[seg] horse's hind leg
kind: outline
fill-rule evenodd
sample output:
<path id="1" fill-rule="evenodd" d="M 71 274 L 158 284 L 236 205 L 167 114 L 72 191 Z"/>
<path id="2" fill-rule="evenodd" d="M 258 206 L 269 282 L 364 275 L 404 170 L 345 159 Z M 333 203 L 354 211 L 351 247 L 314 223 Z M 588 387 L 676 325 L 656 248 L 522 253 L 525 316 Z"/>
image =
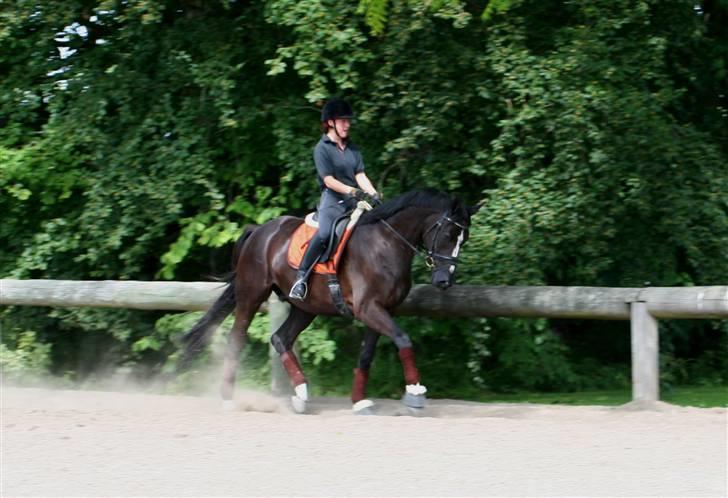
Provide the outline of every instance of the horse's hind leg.
<path id="1" fill-rule="evenodd" d="M 247 340 L 247 331 L 256 312 L 262 303 L 262 299 L 258 299 L 253 302 L 247 303 L 238 302 L 235 311 L 234 323 L 230 331 L 228 339 L 228 346 L 224 361 L 223 378 L 221 388 L 221 394 L 225 408 L 232 408 L 233 402 L 234 387 L 239 361 L 240 354 Z"/>
<path id="2" fill-rule="evenodd" d="M 271 337 L 271 343 L 280 356 L 281 361 L 289 377 L 294 388 L 295 394 L 292 398 L 293 409 L 297 412 L 302 414 L 305 410 L 305 405 L 308 400 L 308 390 L 305 376 L 298 360 L 292 348 L 297 337 L 314 319 L 315 315 L 303 311 L 295 307 L 291 307 L 290 313 L 285 321 Z"/>
<path id="3" fill-rule="evenodd" d="M 374 403 L 370 400 L 366 399 L 366 391 L 370 367 L 374 356 L 376 347 L 380 334 L 368 327 L 364 334 L 361 351 L 357 367 L 354 370 L 354 376 L 351 399 L 352 400 L 354 413 L 363 415 L 372 413 L 371 408 Z"/>

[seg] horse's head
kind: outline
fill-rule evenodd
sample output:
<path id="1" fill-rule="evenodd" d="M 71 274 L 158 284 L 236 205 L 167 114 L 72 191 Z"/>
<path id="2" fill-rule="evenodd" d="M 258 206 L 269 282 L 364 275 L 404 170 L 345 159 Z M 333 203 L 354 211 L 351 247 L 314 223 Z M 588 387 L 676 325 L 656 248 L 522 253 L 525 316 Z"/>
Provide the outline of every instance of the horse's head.
<path id="1" fill-rule="evenodd" d="M 478 211 L 480 205 L 469 207 L 463 202 L 449 194 L 432 189 L 422 189 L 401 194 L 362 216 L 359 222 L 359 226 L 381 221 L 387 229 L 394 233 L 396 238 L 402 242 L 415 254 L 421 253 L 419 246 L 424 247 L 426 263 L 432 270 L 432 284 L 444 290 L 453 285 L 460 250 L 468 238 L 471 216 Z M 388 224 L 387 219 L 392 219 L 392 225 Z"/>
<path id="2" fill-rule="evenodd" d="M 458 256 L 463 244 L 467 241 L 469 236 L 470 218 L 481 206 L 468 207 L 461 200 L 455 199 L 448 211 L 434 214 L 427 219 L 429 226 L 425 231 L 423 237 L 423 242 L 427 252 L 426 262 L 431 269 L 432 279 L 432 284 L 444 291 L 453 285 L 455 271 L 459 261 Z"/>

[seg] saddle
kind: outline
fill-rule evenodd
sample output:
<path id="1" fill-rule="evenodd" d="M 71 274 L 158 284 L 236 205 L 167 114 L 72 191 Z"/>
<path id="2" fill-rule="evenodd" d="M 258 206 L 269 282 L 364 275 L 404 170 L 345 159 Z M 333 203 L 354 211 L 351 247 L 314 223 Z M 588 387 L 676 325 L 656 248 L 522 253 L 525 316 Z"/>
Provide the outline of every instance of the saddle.
<path id="1" fill-rule="evenodd" d="M 314 273 L 329 275 L 336 275 L 338 265 L 343 254 L 344 249 L 359 218 L 366 208 L 357 206 L 355 210 L 336 219 L 332 233 L 326 248 L 313 269 Z M 317 212 L 308 214 L 303 222 L 294 232 L 290 239 L 288 253 L 288 263 L 293 269 L 298 269 L 308 246 L 318 227 Z"/>
<path id="2" fill-rule="evenodd" d="M 340 314 L 346 317 L 353 317 L 352 312 L 344 301 L 342 289 L 337 277 L 337 270 L 345 247 L 361 215 L 372 208 L 366 201 L 359 201 L 353 212 L 343 215 L 336 220 L 328 246 L 313 268 L 313 272 L 326 275 L 327 283 L 333 303 Z M 291 267 L 298 269 L 311 239 L 319 227 L 314 212 L 306 216 L 304 222 L 294 231 L 289 242 L 288 257 L 288 262 Z"/>

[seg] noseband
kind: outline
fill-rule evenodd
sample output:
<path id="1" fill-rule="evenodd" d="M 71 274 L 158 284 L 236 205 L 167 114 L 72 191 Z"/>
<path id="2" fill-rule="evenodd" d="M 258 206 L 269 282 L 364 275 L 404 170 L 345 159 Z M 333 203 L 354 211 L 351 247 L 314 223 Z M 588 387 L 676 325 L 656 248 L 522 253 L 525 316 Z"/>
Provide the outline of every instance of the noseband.
<path id="1" fill-rule="evenodd" d="M 437 241 L 443 228 L 447 223 L 452 224 L 464 231 L 468 226 L 454 221 L 447 213 L 443 213 L 437 221 L 424 231 L 423 238 L 432 230 L 436 231 L 429 248 L 426 249 L 426 252 L 413 245 L 385 220 L 379 220 L 407 245 L 411 249 L 417 254 L 423 256 L 426 266 L 431 269 L 435 267 L 438 262 L 444 262 L 453 265 L 457 265 L 460 259 L 456 256 L 445 255 L 435 252 Z"/>

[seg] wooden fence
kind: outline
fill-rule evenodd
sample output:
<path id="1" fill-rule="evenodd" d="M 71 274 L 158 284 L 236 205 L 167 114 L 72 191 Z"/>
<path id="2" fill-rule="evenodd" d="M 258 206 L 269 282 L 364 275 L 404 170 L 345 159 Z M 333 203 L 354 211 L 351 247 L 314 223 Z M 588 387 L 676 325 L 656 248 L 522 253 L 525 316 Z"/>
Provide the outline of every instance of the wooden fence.
<path id="1" fill-rule="evenodd" d="M 444 292 L 428 285 L 416 285 L 395 314 L 434 317 L 495 317 L 631 320 L 633 401 L 649 403 L 659 400 L 659 356 L 658 319 L 728 319 L 728 286 L 623 288 L 571 287 L 455 286 Z M 76 281 L 27 280 L 0 279 L 0 305 L 21 305 L 75 307 L 104 307 L 165 310 L 206 310 L 225 288 L 223 283 L 205 282 Z M 262 312 L 275 305 L 276 300 L 269 300 Z"/>

